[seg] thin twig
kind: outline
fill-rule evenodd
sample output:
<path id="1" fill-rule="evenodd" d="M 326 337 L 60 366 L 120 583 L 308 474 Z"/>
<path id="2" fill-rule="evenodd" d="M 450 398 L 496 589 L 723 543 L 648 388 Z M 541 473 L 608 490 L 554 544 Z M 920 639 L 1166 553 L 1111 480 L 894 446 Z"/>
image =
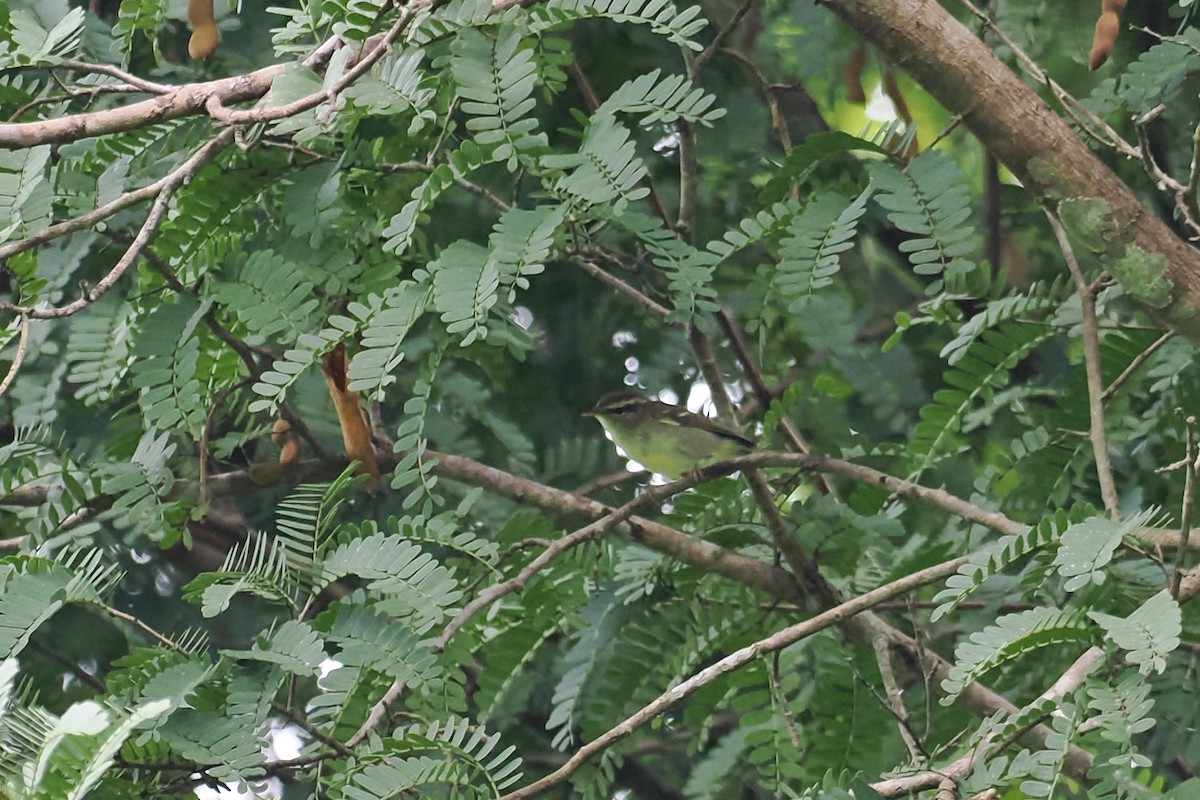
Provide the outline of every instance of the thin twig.
<path id="1" fill-rule="evenodd" d="M 214 305 L 205 313 L 203 320 L 207 328 L 219 339 L 230 347 L 241 359 L 246 366 L 250 377 L 256 380 L 260 377 L 263 370 L 255 358 L 253 350 L 224 326 L 217 318 L 217 309 Z M 290 425 L 291 429 L 307 443 L 318 458 L 325 460 L 331 458 L 331 453 L 293 409 L 286 402 L 279 405 L 279 414 Z M 189 288 L 180 281 L 168 264 L 147 246 L 141 254 L 163 278 L 172 290 L 182 295 L 199 296 L 198 292 Z"/>
<path id="2" fill-rule="evenodd" d="M 592 480 L 580 486 L 572 491 L 576 494 L 585 497 L 589 496 L 597 491 L 621 484 L 639 474 L 625 470 L 619 470 Z"/>
<path id="3" fill-rule="evenodd" d="M 1188 549 L 1187 545 L 1190 533 L 1194 500 L 1194 487 L 1197 465 L 1195 433 L 1196 418 L 1192 415 L 1185 418 L 1186 431 L 1185 458 L 1185 479 L 1180 535 L 1183 546 L 1178 548 L 1171 583 L 1171 595 L 1178 600 L 1182 582 Z"/>
<path id="4" fill-rule="evenodd" d="M 726 309 L 721 307 L 716 313 L 718 323 L 732 344 L 735 354 L 748 380 L 760 407 L 765 411 L 768 410 L 774 397 L 749 349 L 741 332 Z M 779 427 L 794 450 L 801 453 L 811 453 L 811 448 L 801 436 L 791 419 L 781 416 Z M 816 480 L 819 490 L 838 500 L 835 488 L 825 475 L 818 474 Z"/>
<path id="5" fill-rule="evenodd" d="M 1047 210 L 1047 216 L 1075 283 L 1081 307 L 1083 352 L 1089 399 L 1090 435 L 1103 502 L 1110 516 L 1116 516 L 1119 512 L 1119 501 L 1107 448 L 1103 403 L 1104 387 L 1100 361 L 1099 338 L 1094 297 L 1091 293 L 1064 229 L 1055 214 Z"/>
<path id="6" fill-rule="evenodd" d="M 1200 123 L 1198 123 L 1193 134 L 1193 148 L 1191 161 L 1189 167 L 1189 174 L 1187 183 L 1184 190 L 1185 197 L 1195 215 L 1200 216 L 1200 178 Z"/>
<path id="7" fill-rule="evenodd" d="M 102 606 L 108 615 L 132 624 L 144 633 L 169 649 L 178 652 L 184 652 L 183 648 L 168 637 L 153 628 L 137 617 L 109 606 Z"/>
<path id="8" fill-rule="evenodd" d="M 217 320 L 215 307 L 209 309 L 204 318 L 205 324 L 215 336 L 230 346 L 246 366 L 251 376 L 257 379 L 262 371 L 258 364 L 250 347 L 235 336 Z M 170 288 L 178 294 L 199 298 L 199 292 L 186 286 L 178 277 L 167 262 L 148 246 L 142 250 L 141 255 L 164 280 Z M 129 244 L 132 240 L 125 236 L 113 235 L 114 239 Z"/>
<path id="9" fill-rule="evenodd" d="M 711 58 L 724 46 L 725 42 L 736 29 L 754 4 L 755 0 L 744 0 L 728 21 L 714 37 L 713 41 L 694 59 L 691 70 L 697 77 Z"/>
<path id="10" fill-rule="evenodd" d="M 141 91 L 157 94 L 164 94 L 177 90 L 177 86 L 149 81 L 112 65 L 92 63 L 71 59 L 63 59 L 55 68 L 65 68 L 77 71 L 104 75 L 115 78 Z"/>
<path id="11" fill-rule="evenodd" d="M 647 491 L 597 520 L 556 540 L 521 570 L 517 576 L 493 586 L 466 605 L 463 609 L 446 627 L 432 648 L 435 653 L 443 650 L 455 633 L 459 630 L 476 614 L 513 592 L 524 588 L 532 578 L 559 555 L 576 545 L 600 536 L 632 517 L 637 510 L 652 503 L 659 502 L 697 484 L 699 480 L 695 474 Z"/>
<path id="12" fill-rule="evenodd" d="M 942 131 L 940 131 L 930 143 L 926 149 L 934 149 L 943 141 L 956 131 L 963 124 L 963 116 L 960 114 L 954 116 Z M 906 152 L 913 152 L 917 146 L 916 140 L 914 139 L 911 148 L 906 148 Z M 909 155 L 906 157 L 913 157 Z"/>
<path id="13" fill-rule="evenodd" d="M 1139 157 L 1148 175 L 1155 179 L 1157 187 L 1161 190 L 1170 190 L 1174 195 L 1183 219 L 1195 232 L 1200 233 L 1200 229 L 1188 203 L 1180 200 L 1187 197 L 1187 186 L 1181 183 L 1161 168 L 1154 157 L 1149 135 L 1146 129 L 1149 124 L 1167 111 L 1167 105 L 1161 104 L 1133 120 L 1138 143 Z"/>
<path id="14" fill-rule="evenodd" d="M 1193 241 L 1200 237 L 1200 221 L 1194 211 L 1194 198 L 1189 196 L 1187 186 L 1179 182 L 1161 168 L 1154 157 L 1149 136 L 1145 127 L 1167 109 L 1161 104 L 1150 111 L 1134 120 L 1135 131 L 1141 161 L 1145 170 L 1155 181 L 1158 188 L 1162 191 L 1169 191 L 1173 194 L 1180 217 L 1191 230 L 1193 234 L 1188 238 Z"/>
<path id="15" fill-rule="evenodd" d="M 882 488 L 894 495 L 909 498 L 931 505 L 967 521 L 976 523 L 1006 535 L 1019 534 L 1028 530 L 1029 526 L 1016 522 L 1000 512 L 989 510 L 964 500 L 946 491 L 923 486 L 869 467 L 831 457 L 796 454 L 785 459 L 795 462 L 798 467 L 835 474 Z M 768 461 L 775 463 L 784 459 L 776 457 Z M 752 455 L 745 460 L 757 460 Z"/>
<path id="16" fill-rule="evenodd" d="M 697 201 L 699 184 L 699 174 L 698 151 L 694 127 L 690 121 L 681 117 L 675 124 L 676 137 L 678 146 L 679 176 L 679 196 L 678 211 L 674 228 L 676 235 L 685 242 L 690 242 L 695 236 L 695 209 Z M 693 86 L 699 88 L 701 83 L 695 59 L 691 55 L 690 51 L 685 48 L 683 54 L 688 76 Z"/>
<path id="17" fill-rule="evenodd" d="M 984 257 L 989 263 L 994 273 L 1000 273 L 1003 269 L 1003 255 L 1002 218 L 1003 206 L 1001 198 L 1002 186 L 1000 178 L 1000 164 L 997 158 L 989 153 L 985 157 L 983 166 L 984 176 L 983 216 L 984 234 Z"/>
<path id="18" fill-rule="evenodd" d="M 582 67 L 577 57 L 573 57 L 568 69 L 576 80 L 577 87 L 583 96 L 584 104 L 590 115 L 600 107 L 600 101 L 597 92 Z"/>
<path id="19" fill-rule="evenodd" d="M 632 299 L 638 304 L 660 317 L 665 318 L 670 315 L 670 309 L 663 306 L 625 282 L 600 267 L 585 257 L 581 256 L 573 259 L 584 271 L 628 297 Z"/>
<path id="20" fill-rule="evenodd" d="M 1175 331 L 1168 331 L 1135 357 L 1121 374 L 1117 376 L 1102 394 L 1101 400 L 1109 400 L 1121 386 L 1160 348 L 1177 335 Z"/>
<path id="21" fill-rule="evenodd" d="M 691 324 L 688 328 L 688 339 L 701 374 L 709 390 L 710 396 L 720 419 L 736 430 L 740 430 L 740 422 L 737 417 L 736 412 L 726 390 L 725 381 L 710 340 L 698 326 Z"/>
<path id="22" fill-rule="evenodd" d="M 321 742 L 343 757 L 352 756 L 351 748 L 343 744 L 335 738 L 329 735 L 310 723 L 305 716 L 296 714 L 292 709 L 276 702 L 272 702 L 271 707 L 278 713 L 282 715 L 290 722 L 303 730 L 314 739 Z"/>
<path id="23" fill-rule="evenodd" d="M 680 182 L 678 211 L 674 227 L 676 234 L 686 241 L 690 241 L 695 232 L 695 209 L 697 202 L 699 183 L 699 169 L 695 131 L 690 121 L 681 118 L 676 123 L 675 127 L 678 145 L 679 177 Z"/>
<path id="24" fill-rule="evenodd" d="M 73 674 L 76 678 L 90 687 L 97 693 L 106 694 L 109 690 L 101 678 L 88 672 L 82 665 L 78 659 L 67 657 L 61 653 L 43 644 L 39 638 L 31 637 L 28 641 L 28 645 L 31 649 L 48 657 Z"/>
<path id="25" fill-rule="evenodd" d="M 1166 176 L 1154 158 L 1147 129 L 1147 125 L 1154 120 L 1166 110 L 1166 106 L 1161 104 L 1133 120 L 1135 134 L 1138 144 L 1139 157 L 1147 174 L 1153 176 Z M 1160 179 L 1159 189 L 1167 188 Z M 1177 186 L 1171 188 L 1183 188 Z"/>
<path id="26" fill-rule="evenodd" d="M 969 0 L 960 0 L 961 4 L 982 21 L 989 30 L 1012 51 L 1028 75 L 1047 87 L 1066 113 L 1082 132 L 1093 139 L 1113 147 L 1122 155 L 1129 158 L 1140 159 L 1139 149 L 1128 142 L 1113 128 L 1093 111 L 1085 106 L 1048 76 L 1033 59 L 1029 56 L 984 13 Z M 1098 129 L 1101 133 L 1094 132 L 1089 126 Z"/>
<path id="27" fill-rule="evenodd" d="M 240 357 L 247 368 L 250 376 L 257 381 L 263 370 L 255 358 L 253 350 L 224 326 L 217 318 L 217 310 L 215 306 L 207 311 L 203 319 L 204 323 L 215 336 L 230 347 Z M 317 457 L 325 461 L 331 457 L 331 453 L 293 409 L 286 403 L 281 403 L 278 410 L 280 415 L 289 425 L 291 430 L 307 442 Z M 141 253 L 175 292 L 198 297 L 198 292 L 189 289 L 181 282 L 167 263 L 148 247 Z"/>
<path id="28" fill-rule="evenodd" d="M 762 473 L 756 469 L 746 469 L 744 473 L 753 495 L 763 515 L 776 547 L 782 555 L 789 569 L 799 582 L 805 595 L 820 608 L 829 608 L 838 605 L 843 599 L 840 593 L 822 576 L 816 564 L 793 534 L 787 525 L 778 507 L 774 494 Z"/>
<path id="29" fill-rule="evenodd" d="M 784 117 L 773 92 L 773 86 L 769 84 L 750 58 L 740 51 L 728 48 L 721 48 L 720 53 L 738 62 L 747 71 L 760 95 L 767 104 L 771 115 L 772 125 L 776 132 L 785 155 L 790 153 L 793 148 L 790 129 Z M 798 188 L 793 186 L 793 195 L 798 198 Z"/>
<path id="30" fill-rule="evenodd" d="M 579 90 L 583 96 L 585 106 L 591 115 L 599 108 L 601 103 L 593 85 L 577 58 L 573 58 L 568 68 L 575 79 Z M 639 184 L 649 190 L 647 201 L 656 215 L 666 227 L 670 228 L 672 223 L 664 205 L 662 198 L 652 177 L 647 173 L 639 180 Z"/>
<path id="31" fill-rule="evenodd" d="M 926 757 L 925 749 L 917 740 L 908 722 L 908 713 L 903 700 L 900 687 L 895 675 L 891 659 L 891 647 L 884 637 L 875 638 L 872 643 L 885 692 L 885 700 L 888 708 L 896 719 L 899 731 L 913 762 L 918 763 Z"/>
<path id="32" fill-rule="evenodd" d="M 453 181 L 456 185 L 483 199 L 502 213 L 511 210 L 512 206 L 485 187 L 467 180 L 457 174 L 453 174 Z M 391 172 L 420 172 L 426 174 L 432 173 L 437 166 L 415 161 L 411 161 L 398 164 L 386 163 L 378 165 L 379 169 Z"/>
<path id="33" fill-rule="evenodd" d="M 2 397 L 14 380 L 25 357 L 27 349 L 30 325 L 30 320 L 27 314 L 21 313 L 20 318 L 20 328 L 17 348 L 8 372 L 0 383 L 0 395 Z"/>
<path id="34" fill-rule="evenodd" d="M 44 105 L 58 105 L 63 104 L 65 99 L 74 100 L 81 98 L 88 98 L 89 104 L 98 97 L 104 95 L 140 93 L 145 93 L 135 87 L 117 84 L 107 84 L 105 85 L 81 86 L 59 85 L 64 94 L 40 97 L 25 103 L 12 112 L 6 121 L 10 123 L 15 122 L 34 109 Z"/>
<path id="35" fill-rule="evenodd" d="M 768 672 L 770 687 L 774 697 L 774 702 L 778 705 L 793 746 L 798 753 L 803 754 L 805 750 L 804 741 L 795 722 L 795 718 L 784 694 L 780 674 L 780 651 L 776 650 L 771 655 Z"/>

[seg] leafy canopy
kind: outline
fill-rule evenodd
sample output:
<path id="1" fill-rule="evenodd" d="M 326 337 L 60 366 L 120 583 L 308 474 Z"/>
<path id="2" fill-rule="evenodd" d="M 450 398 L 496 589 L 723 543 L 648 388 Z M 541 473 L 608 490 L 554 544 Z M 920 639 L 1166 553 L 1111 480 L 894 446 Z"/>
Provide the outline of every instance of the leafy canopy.
<path id="1" fill-rule="evenodd" d="M 0 9 L 0 368 L 0 794 L 11 797 L 167 797 L 224 787 L 248 796 L 374 798 L 427 797 L 932 797 L 949 778 L 963 797 L 1183 798 L 1197 791 L 1185 765 L 1199 763 L 1192 558 L 1178 543 L 1191 526 L 1198 377 L 1189 342 L 1169 335 L 1100 270 L 1087 242 L 1056 238 L 1058 223 L 921 90 L 883 64 L 820 3 L 689 5 L 661 0 L 447 1 L 420 5 L 358 0 L 216 9 L 223 41 L 209 63 L 187 60 L 183 3 L 131 0 L 80 7 L 14 0 Z M 995 27 L 1078 99 L 1064 106 L 1082 128 L 1136 141 L 1143 159 L 1096 145 L 1131 189 L 1171 207 L 1183 235 L 1195 217 L 1195 108 L 1186 99 L 1200 69 L 1192 3 L 1130 5 L 1124 17 L 1165 35 L 1141 54 L 1125 32 L 1102 79 L 1083 75 L 1085 27 L 1074 5 L 1015 0 L 996 5 Z M 713 469 L 647 495 L 583 411 L 622 385 L 727 416 L 730 399 L 765 452 L 758 469 Z M 349 349 L 345 391 L 358 394 L 387 480 L 374 496 L 348 459 L 322 371 L 339 344 Z M 858 81 L 895 110 L 869 121 L 853 90 Z M 866 596 L 883 605 L 825 621 L 819 611 Z"/>

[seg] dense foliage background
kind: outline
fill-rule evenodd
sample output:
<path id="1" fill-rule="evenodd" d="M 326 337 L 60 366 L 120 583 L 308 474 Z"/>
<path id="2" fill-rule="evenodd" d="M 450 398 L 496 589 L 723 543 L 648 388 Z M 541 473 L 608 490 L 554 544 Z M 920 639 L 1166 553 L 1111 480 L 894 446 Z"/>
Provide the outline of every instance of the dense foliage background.
<path id="1" fill-rule="evenodd" d="M 310 0 L 216 6 L 222 42 L 206 62 L 191 60 L 183 0 L 10 0 L 0 8 L 0 547 L 0 797 L 297 797 L 870 798 L 1187 798 L 1200 791 L 1195 608 L 1200 579 L 1189 553 L 1200 373 L 1192 364 L 1200 259 L 1196 258 L 1200 44 L 1191 1 L 1094 4 L 1003 0 L 978 8 L 967 2 L 548 0 L 543 2 Z M 582 411 L 624 386 L 738 423 L 763 451 L 648 491 Z M 1122 12 L 1110 63 L 1088 72 L 1094 19 Z M 348 463 L 366 445 L 353 420 L 368 421 L 382 486 Z M 953 81 L 1013 71 L 1026 83 L 965 93 Z M 1001 133 L 1004 114 L 1025 121 L 1019 137 Z"/>

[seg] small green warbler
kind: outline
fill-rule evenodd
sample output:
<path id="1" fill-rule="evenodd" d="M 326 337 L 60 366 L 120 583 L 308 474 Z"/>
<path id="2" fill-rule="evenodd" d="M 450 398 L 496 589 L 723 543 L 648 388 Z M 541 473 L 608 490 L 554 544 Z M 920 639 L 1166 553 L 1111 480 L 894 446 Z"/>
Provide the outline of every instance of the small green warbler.
<path id="1" fill-rule="evenodd" d="M 650 400 L 634 392 L 622 391 L 604 395 L 592 410 L 583 415 L 596 418 L 629 458 L 641 464 L 651 471 L 673 477 L 679 477 L 698 467 L 749 453 L 754 449 L 754 443 L 742 435 L 706 417 L 666 403 Z"/>

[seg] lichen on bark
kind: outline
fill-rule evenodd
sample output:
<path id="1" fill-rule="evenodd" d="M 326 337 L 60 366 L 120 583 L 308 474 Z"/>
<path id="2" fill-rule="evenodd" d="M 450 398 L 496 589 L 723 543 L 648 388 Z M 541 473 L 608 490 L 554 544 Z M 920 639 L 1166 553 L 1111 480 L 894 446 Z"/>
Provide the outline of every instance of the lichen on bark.
<path id="1" fill-rule="evenodd" d="M 1168 267 L 1167 260 L 1160 254 L 1150 252 L 1136 245 L 1125 246 L 1120 256 L 1106 261 L 1105 266 L 1131 296 L 1153 309 L 1162 309 L 1169 305 L 1174 298 L 1174 287 L 1167 275 Z"/>

